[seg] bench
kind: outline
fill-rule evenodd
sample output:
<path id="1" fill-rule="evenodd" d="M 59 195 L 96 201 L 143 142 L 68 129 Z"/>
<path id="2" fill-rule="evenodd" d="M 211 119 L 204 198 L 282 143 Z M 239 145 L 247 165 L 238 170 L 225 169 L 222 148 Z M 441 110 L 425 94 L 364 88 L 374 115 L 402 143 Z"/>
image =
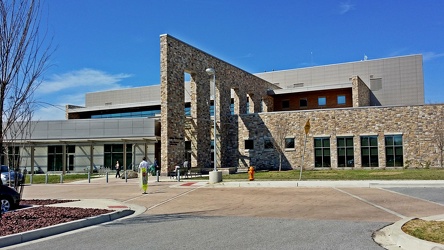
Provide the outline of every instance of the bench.
<path id="1" fill-rule="evenodd" d="M 175 170 L 170 171 L 168 172 L 168 176 L 171 178 L 169 179 L 173 178 L 177 178 L 177 174 Z M 181 176 L 185 176 L 187 175 L 187 171 L 182 169 L 183 168 L 179 169 L 180 175 Z"/>
<path id="2" fill-rule="evenodd" d="M 188 175 L 191 177 L 202 177 L 202 173 L 200 168 L 196 167 L 193 168 L 193 167 L 188 171 Z"/>
<path id="3" fill-rule="evenodd" d="M 188 170 L 184 170 L 183 168 L 178 169 L 180 170 L 180 176 L 185 176 L 186 178 L 191 177 L 202 177 L 202 173 L 200 168 L 196 167 L 193 168 L 193 167 Z M 170 179 L 172 178 L 177 178 L 177 174 L 176 171 L 173 170 L 168 172 L 168 177 L 169 175 Z"/>

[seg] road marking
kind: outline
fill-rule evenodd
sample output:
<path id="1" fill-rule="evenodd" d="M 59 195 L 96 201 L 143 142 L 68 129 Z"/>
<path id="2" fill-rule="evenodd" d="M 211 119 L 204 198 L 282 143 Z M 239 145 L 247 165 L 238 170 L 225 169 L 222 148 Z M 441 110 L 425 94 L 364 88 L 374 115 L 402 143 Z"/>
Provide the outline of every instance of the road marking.
<path id="1" fill-rule="evenodd" d="M 337 188 L 332 188 L 334 189 L 348 195 L 353 197 L 370 205 L 380 209 L 394 215 L 399 217 L 402 219 L 406 218 L 407 217 L 394 211 L 376 204 L 369 201 L 365 199 L 358 196 L 352 194 L 348 192 Z"/>
<path id="2" fill-rule="evenodd" d="M 379 188 L 379 189 L 396 194 L 405 196 L 409 198 L 416 199 L 427 202 L 435 204 L 440 206 L 444 206 L 444 204 L 437 202 L 425 199 L 418 197 L 413 196 L 406 194 L 402 193 L 392 190 L 384 188 Z"/>
<path id="3" fill-rule="evenodd" d="M 147 212 L 148 211 L 162 205 L 174 200 L 178 198 L 194 191 L 203 187 L 205 186 L 199 186 L 199 187 L 192 189 L 180 194 L 175 196 L 160 203 L 154 205 L 148 208 L 147 207 Z"/>

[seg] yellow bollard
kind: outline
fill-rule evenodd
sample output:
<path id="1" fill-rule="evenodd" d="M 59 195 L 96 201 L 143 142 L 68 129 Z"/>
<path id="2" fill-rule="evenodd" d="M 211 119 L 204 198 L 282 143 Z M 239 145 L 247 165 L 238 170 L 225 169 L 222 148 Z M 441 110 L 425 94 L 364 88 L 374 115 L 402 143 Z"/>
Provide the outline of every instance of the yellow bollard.
<path id="1" fill-rule="evenodd" d="M 255 173 L 254 168 L 255 167 L 251 166 L 249 168 L 248 174 L 249 172 L 249 181 L 253 181 L 254 179 L 254 171 Z"/>

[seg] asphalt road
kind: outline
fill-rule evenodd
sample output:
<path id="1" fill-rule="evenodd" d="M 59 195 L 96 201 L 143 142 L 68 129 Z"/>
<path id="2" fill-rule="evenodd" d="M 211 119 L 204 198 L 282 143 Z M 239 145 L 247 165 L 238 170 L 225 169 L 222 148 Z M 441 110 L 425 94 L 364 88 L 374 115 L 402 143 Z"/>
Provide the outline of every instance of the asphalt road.
<path id="1" fill-rule="evenodd" d="M 369 188 L 211 188 L 187 186 L 183 187 L 170 183 L 150 184 L 148 195 L 141 195 L 138 186 L 133 184 L 81 185 L 36 185 L 25 193 L 25 198 L 42 198 L 46 197 L 72 199 L 90 199 L 94 197 L 111 198 L 127 203 L 137 204 L 148 208 L 144 214 L 92 227 L 10 247 L 5 249 L 188 249 L 384 249 L 373 241 L 372 236 L 373 232 L 404 217 L 427 216 L 444 213 L 442 192 L 444 188 L 393 188 L 389 189 Z"/>

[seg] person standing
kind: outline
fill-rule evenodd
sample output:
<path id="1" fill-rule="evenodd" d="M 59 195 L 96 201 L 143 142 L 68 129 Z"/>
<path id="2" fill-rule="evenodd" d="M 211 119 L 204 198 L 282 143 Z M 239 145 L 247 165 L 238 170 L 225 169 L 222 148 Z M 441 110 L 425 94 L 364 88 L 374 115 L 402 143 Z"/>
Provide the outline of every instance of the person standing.
<path id="1" fill-rule="evenodd" d="M 144 191 L 143 194 L 147 194 L 146 193 L 148 186 L 148 172 L 147 174 L 148 166 L 148 161 L 147 163 L 146 158 L 145 156 L 141 162 L 140 162 L 139 166 L 140 180 L 140 184 L 143 191 Z"/>
<path id="2" fill-rule="evenodd" d="M 185 172 L 186 170 L 186 175 L 188 179 L 188 175 L 190 175 L 190 166 L 188 160 L 185 160 L 183 164 L 184 170 Z"/>
<path id="3" fill-rule="evenodd" d="M 118 160 L 117 159 L 115 167 L 116 171 L 115 179 L 116 178 L 120 178 L 120 165 Z"/>
<path id="4" fill-rule="evenodd" d="M 144 169 L 148 170 L 148 162 L 146 161 L 146 157 L 143 157 L 143 158 L 139 165 L 139 170 L 142 168 L 146 168 Z"/>

